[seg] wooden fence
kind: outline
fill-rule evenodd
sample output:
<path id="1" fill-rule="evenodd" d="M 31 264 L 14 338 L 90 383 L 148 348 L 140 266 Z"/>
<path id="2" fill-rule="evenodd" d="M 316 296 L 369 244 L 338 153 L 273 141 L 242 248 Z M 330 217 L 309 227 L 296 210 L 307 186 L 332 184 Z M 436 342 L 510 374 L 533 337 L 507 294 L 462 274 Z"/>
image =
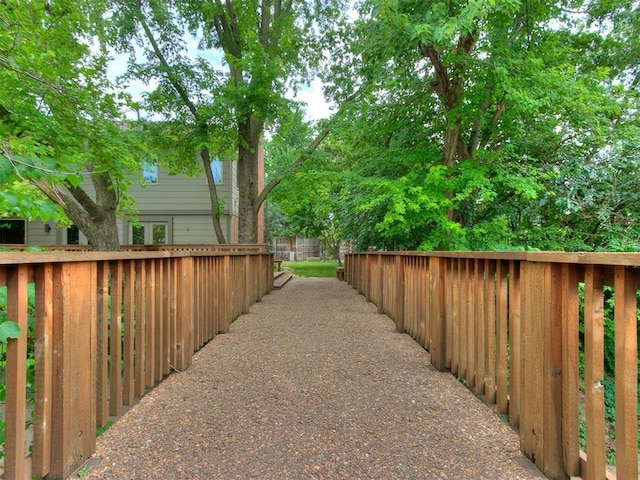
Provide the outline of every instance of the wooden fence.
<path id="1" fill-rule="evenodd" d="M 117 417 L 123 410 L 173 371 L 182 371 L 190 365 L 193 353 L 218 333 L 227 331 L 229 323 L 271 290 L 273 279 L 273 255 L 269 253 L 214 253 L 206 251 L 162 251 L 152 252 L 0 253 L 0 287 L 7 287 L 6 316 L 21 326 L 20 338 L 9 340 L 6 349 L 6 384 L 4 466 L 4 480 L 10 480 L 46 476 L 51 479 L 64 479 L 93 454 L 95 446 L 96 427 L 103 427 L 110 417 Z M 33 439 L 30 455 L 25 444 L 25 421 L 33 410 Z M 27 336 L 28 322 L 35 322 L 35 334 Z M 30 372 L 27 357 L 35 357 L 35 365 Z"/>
<path id="2" fill-rule="evenodd" d="M 120 245 L 120 251 L 188 251 L 186 252 L 199 251 L 213 253 L 267 253 L 268 250 L 265 244 L 156 244 L 152 245 Z M 24 251 L 31 248 L 40 249 L 44 251 L 73 251 L 77 252 L 88 251 L 93 251 L 92 245 L 47 245 L 43 246 L 16 244 L 0 244 L 0 248 L 8 249 L 18 251 Z"/>
<path id="3" fill-rule="evenodd" d="M 640 254 L 617 254 L 449 252 L 403 253 L 363 253 L 347 255 L 345 261 L 345 280 L 396 322 L 396 330 L 408 333 L 430 352 L 431 363 L 441 371 L 449 370 L 489 404 L 493 404 L 519 432 L 521 449 L 551 480 L 579 476 L 591 480 L 610 478 L 621 480 L 638 480 L 638 400 L 637 291 L 640 287 Z M 604 285 L 613 287 L 615 342 L 615 434 L 616 466 L 614 470 L 607 468 L 605 458 L 604 381 Z M 580 450 L 579 420 L 583 409 L 586 432 L 586 453 Z M 580 374 L 579 355 L 584 355 L 584 375 Z M 584 318 L 584 332 L 579 332 L 580 314 Z M 581 334 L 585 349 L 579 351 Z M 580 282 L 585 290 L 580 300 Z"/>

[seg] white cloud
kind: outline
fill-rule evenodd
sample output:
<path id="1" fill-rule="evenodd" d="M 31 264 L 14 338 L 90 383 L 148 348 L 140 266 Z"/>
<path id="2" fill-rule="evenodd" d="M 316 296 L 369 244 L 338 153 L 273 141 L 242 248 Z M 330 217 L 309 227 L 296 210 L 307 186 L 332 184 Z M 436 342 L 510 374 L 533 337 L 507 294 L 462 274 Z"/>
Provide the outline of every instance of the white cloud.
<path id="1" fill-rule="evenodd" d="M 332 113 L 330 104 L 326 102 L 323 92 L 321 79 L 316 78 L 311 83 L 311 84 L 300 89 L 295 96 L 291 97 L 295 100 L 303 102 L 307 105 L 306 110 L 306 120 L 313 121 L 330 117 Z"/>

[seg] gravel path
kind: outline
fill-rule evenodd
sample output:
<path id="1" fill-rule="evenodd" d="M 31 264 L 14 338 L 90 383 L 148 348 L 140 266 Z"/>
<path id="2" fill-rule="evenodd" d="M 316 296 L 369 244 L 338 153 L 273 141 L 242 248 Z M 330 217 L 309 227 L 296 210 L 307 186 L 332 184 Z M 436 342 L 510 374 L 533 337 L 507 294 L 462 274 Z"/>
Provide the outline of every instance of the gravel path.
<path id="1" fill-rule="evenodd" d="M 393 322 L 368 303 L 345 283 L 332 279 L 294 279 L 282 290 L 273 292 L 230 326 L 230 332 L 216 338 L 195 355 L 193 364 L 187 371 L 170 376 L 98 439 L 97 452 L 91 460 L 92 472 L 83 478 L 102 479 L 420 479 L 523 479 L 546 478 L 519 452 L 517 434 L 452 376 L 432 369 L 428 354 L 408 336 L 395 333 Z"/>

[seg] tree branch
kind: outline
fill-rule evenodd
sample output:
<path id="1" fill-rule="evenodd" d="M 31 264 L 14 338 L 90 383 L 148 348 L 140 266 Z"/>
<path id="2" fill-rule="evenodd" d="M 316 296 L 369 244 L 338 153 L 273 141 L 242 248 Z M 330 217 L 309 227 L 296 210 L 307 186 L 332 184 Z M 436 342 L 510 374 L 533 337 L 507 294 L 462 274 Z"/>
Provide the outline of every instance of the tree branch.
<path id="1" fill-rule="evenodd" d="M 166 73 L 169 81 L 180 97 L 185 105 L 189 110 L 197 121 L 200 119 L 196 107 L 190 99 L 186 90 L 175 75 L 172 73 L 172 69 L 154 37 L 141 9 L 141 5 L 138 3 L 137 16 L 139 21 L 149 41 L 156 56 L 160 62 L 162 68 Z"/>
<path id="2" fill-rule="evenodd" d="M 369 84 L 364 84 L 355 92 L 345 99 L 339 109 L 329 122 L 329 123 L 314 139 L 301 155 L 295 161 L 280 172 L 266 185 L 257 197 L 256 208 L 259 209 L 262 204 L 270 193 L 288 174 L 302 166 L 307 159 L 309 158 L 331 131 L 332 125 L 339 116 L 344 111 L 344 107 L 357 98 Z"/>

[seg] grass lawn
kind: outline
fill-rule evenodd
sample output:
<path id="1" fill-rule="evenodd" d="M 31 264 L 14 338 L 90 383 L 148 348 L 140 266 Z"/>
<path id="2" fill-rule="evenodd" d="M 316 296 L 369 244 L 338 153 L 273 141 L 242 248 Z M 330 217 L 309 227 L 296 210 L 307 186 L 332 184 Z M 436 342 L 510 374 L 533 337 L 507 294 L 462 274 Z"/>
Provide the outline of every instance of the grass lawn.
<path id="1" fill-rule="evenodd" d="M 336 277 L 336 268 L 339 264 L 334 261 L 318 261 L 314 262 L 303 261 L 299 262 L 283 262 L 282 264 L 283 270 L 287 271 L 301 277 Z"/>

